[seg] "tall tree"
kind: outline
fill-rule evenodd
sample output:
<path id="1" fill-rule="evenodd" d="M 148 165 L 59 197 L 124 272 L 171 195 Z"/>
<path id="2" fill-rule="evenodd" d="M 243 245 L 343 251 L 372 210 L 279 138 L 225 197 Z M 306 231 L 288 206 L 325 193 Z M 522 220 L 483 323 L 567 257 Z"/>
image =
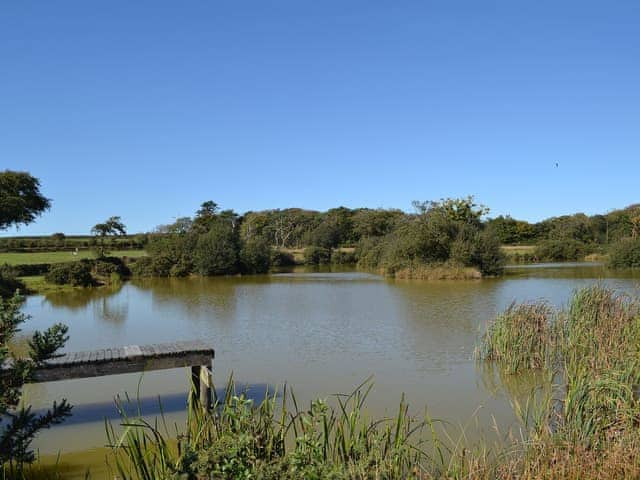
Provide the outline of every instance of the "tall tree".
<path id="1" fill-rule="evenodd" d="M 6 300 L 0 299 L 0 421 L 6 424 L 0 426 L 0 475 L 10 477 L 21 469 L 23 463 L 32 462 L 35 457 L 30 448 L 31 442 L 40 429 L 44 429 L 61 422 L 71 413 L 71 407 L 64 399 L 59 403 L 54 403 L 51 409 L 42 415 L 32 412 L 30 406 L 19 406 L 22 386 L 32 378 L 33 369 L 41 363 L 55 356 L 57 351 L 62 348 L 67 339 L 67 327 L 59 323 L 42 332 L 36 331 L 29 342 L 29 356 L 18 358 L 11 353 L 12 342 L 22 323 L 29 318 L 20 311 L 22 299 L 17 292 L 13 298 Z M 24 172 L 7 171 L 0 173 L 0 231 L 13 225 L 28 224 L 34 221 L 36 217 L 50 206 L 50 201 L 39 192 L 39 180 Z"/>
<path id="2" fill-rule="evenodd" d="M 4 230 L 12 226 L 26 225 L 32 222 L 45 211 L 50 208 L 51 201 L 43 196 L 40 191 L 40 183 L 38 179 L 25 172 L 6 170 L 0 173 L 0 230 Z"/>
<path id="3" fill-rule="evenodd" d="M 103 223 L 99 223 L 93 226 L 91 230 L 92 234 L 97 236 L 104 237 L 110 235 L 126 235 L 126 227 L 122 221 L 120 216 L 112 216 Z"/>

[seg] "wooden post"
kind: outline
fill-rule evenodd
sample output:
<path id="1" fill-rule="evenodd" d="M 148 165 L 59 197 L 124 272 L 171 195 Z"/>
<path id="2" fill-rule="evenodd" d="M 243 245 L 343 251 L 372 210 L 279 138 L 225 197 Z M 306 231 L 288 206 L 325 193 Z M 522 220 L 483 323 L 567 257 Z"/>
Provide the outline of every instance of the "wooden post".
<path id="1" fill-rule="evenodd" d="M 200 402 L 201 398 L 201 384 L 200 380 L 201 376 L 201 366 L 197 365 L 191 367 L 191 394 L 192 396 L 191 400 L 193 404 Z"/>
<path id="2" fill-rule="evenodd" d="M 212 387 L 211 370 L 206 366 L 201 366 L 200 371 L 199 384 L 200 382 L 199 391 L 199 395 L 200 403 L 204 409 L 208 409 L 212 406 Z"/>
<path id="3" fill-rule="evenodd" d="M 208 409 L 212 406 L 212 389 L 211 370 L 205 365 L 191 366 L 192 376 L 192 402 L 200 404 L 203 408 Z"/>

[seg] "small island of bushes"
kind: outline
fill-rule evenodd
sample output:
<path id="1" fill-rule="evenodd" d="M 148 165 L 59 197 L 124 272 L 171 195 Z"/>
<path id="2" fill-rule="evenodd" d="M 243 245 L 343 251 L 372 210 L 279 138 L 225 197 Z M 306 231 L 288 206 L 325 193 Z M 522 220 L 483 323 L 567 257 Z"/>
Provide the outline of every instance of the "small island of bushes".
<path id="1" fill-rule="evenodd" d="M 299 210 L 283 211 L 250 212 L 241 217 L 231 210 L 220 211 L 214 202 L 205 202 L 193 218 L 182 218 L 150 235 L 146 248 L 148 256 L 137 259 L 131 266 L 132 274 L 140 276 L 169 276 L 178 277 L 196 274 L 204 276 L 265 273 L 274 267 L 290 265 L 295 261 L 287 249 L 304 247 L 304 263 L 314 265 L 356 263 L 359 267 L 399 278 L 476 278 L 501 274 L 505 261 L 498 239 L 481 219 L 488 209 L 474 203 L 473 197 L 462 199 L 448 199 L 437 202 L 414 203 L 417 213 L 409 214 L 396 210 L 347 209 L 342 207 L 323 213 Z"/>

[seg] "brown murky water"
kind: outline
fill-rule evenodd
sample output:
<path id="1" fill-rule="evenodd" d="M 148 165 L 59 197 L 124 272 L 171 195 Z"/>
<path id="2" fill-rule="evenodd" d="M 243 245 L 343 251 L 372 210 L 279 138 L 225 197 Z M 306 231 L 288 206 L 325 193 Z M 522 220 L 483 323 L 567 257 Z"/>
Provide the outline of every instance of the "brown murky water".
<path id="1" fill-rule="evenodd" d="M 515 424 L 507 392 L 527 392 L 531 379 L 510 379 L 506 390 L 500 380 L 480 370 L 473 359 L 473 350 L 483 324 L 512 301 L 544 299 L 558 306 L 565 304 L 574 288 L 599 281 L 633 292 L 640 283 L 640 275 L 614 274 L 597 265 L 567 264 L 511 268 L 503 278 L 474 281 L 396 281 L 360 272 L 298 272 L 251 277 L 135 280 L 114 291 L 102 289 L 28 298 L 24 310 L 33 317 L 24 328 L 25 333 L 60 320 L 70 326 L 68 351 L 92 349 L 101 347 L 195 339 L 204 339 L 216 348 L 215 378 L 221 388 L 232 371 L 237 382 L 251 386 L 250 392 L 260 398 L 266 387 L 276 387 L 284 382 L 293 387 L 299 399 L 350 391 L 372 374 L 375 384 L 368 408 L 374 414 L 394 413 L 403 391 L 417 412 L 427 406 L 431 415 L 461 425 L 472 423 L 469 435 L 488 429 L 494 420 L 504 431 Z M 42 454 L 67 453 L 78 463 L 102 462 L 99 448 L 105 444 L 104 418 L 118 422 L 113 400 L 116 395 L 140 398 L 143 412 L 151 416 L 159 414 L 158 396 L 169 420 L 180 423 L 184 413 L 188 376 L 183 369 L 32 385 L 25 389 L 26 398 L 39 409 L 64 396 L 74 405 L 74 416 L 66 424 L 43 433 L 35 443 Z"/>

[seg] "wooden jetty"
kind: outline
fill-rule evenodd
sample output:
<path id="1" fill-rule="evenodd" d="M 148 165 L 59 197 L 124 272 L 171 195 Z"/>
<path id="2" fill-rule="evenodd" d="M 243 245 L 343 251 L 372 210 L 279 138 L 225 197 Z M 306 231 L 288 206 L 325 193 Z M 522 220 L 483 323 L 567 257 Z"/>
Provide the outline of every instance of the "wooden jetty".
<path id="1" fill-rule="evenodd" d="M 211 378 L 214 355 L 214 349 L 200 341 L 183 341 L 171 343 L 144 345 L 133 345 L 89 351 L 68 353 L 47 361 L 35 369 L 31 383 L 36 383 L 130 373 L 185 367 L 191 367 L 194 399 L 207 408 L 212 404 L 212 382 Z"/>

